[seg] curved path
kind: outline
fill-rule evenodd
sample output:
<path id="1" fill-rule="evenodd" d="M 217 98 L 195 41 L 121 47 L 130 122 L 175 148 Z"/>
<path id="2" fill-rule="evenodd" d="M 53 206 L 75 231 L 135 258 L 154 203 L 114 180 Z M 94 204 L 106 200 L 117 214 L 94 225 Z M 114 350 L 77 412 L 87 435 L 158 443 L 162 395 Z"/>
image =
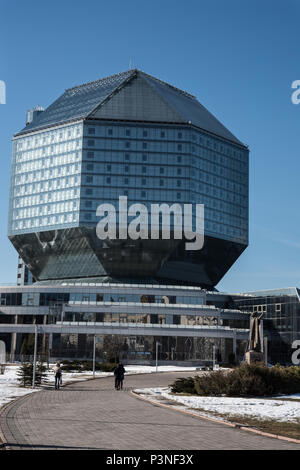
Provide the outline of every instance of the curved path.
<path id="1" fill-rule="evenodd" d="M 246 449 L 300 449 L 299 444 L 273 439 L 205 420 L 170 409 L 154 405 L 141 400 L 129 393 L 132 388 L 166 386 L 174 381 L 177 377 L 190 376 L 191 373 L 172 373 L 148 374 L 127 376 L 124 383 L 126 387 L 124 391 L 115 391 L 113 387 L 114 377 L 97 379 L 68 385 L 57 391 L 50 389 L 32 393 L 9 404 L 0 413 L 0 428 L 10 449 L 57 449 L 158 450 Z"/>

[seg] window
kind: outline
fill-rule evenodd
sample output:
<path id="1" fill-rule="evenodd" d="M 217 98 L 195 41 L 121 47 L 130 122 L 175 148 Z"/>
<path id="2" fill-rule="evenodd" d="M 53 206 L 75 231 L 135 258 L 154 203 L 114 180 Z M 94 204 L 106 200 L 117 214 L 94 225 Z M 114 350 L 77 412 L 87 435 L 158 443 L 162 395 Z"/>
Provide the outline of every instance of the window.
<path id="1" fill-rule="evenodd" d="M 86 208 L 91 207 L 92 207 L 92 201 L 88 200 L 86 201 L 85 202 L 85 207 L 88 207 Z"/>
<path id="2" fill-rule="evenodd" d="M 147 155 L 145 154 L 143 154 L 142 159 L 143 161 L 147 161 Z"/>
<path id="3" fill-rule="evenodd" d="M 111 183 L 111 177 L 107 177 L 106 179 L 106 183 Z"/>
<path id="4" fill-rule="evenodd" d="M 181 180 L 177 180 L 177 187 L 181 187 Z"/>
<path id="5" fill-rule="evenodd" d="M 113 134 L 113 130 L 112 129 L 108 129 L 108 135 L 112 136 L 111 135 Z"/>
<path id="6" fill-rule="evenodd" d="M 145 142 L 143 142 L 143 149 L 147 149 L 147 143 Z"/>
<path id="7" fill-rule="evenodd" d="M 86 195 L 92 195 L 93 193 L 93 189 L 89 188 L 88 187 L 85 191 Z"/>
<path id="8" fill-rule="evenodd" d="M 85 213 L 85 219 L 87 220 L 91 220 L 92 216 L 91 218 L 91 213 Z"/>
<path id="9" fill-rule="evenodd" d="M 111 171 L 111 165 L 107 165 L 107 171 Z"/>
<path id="10" fill-rule="evenodd" d="M 130 142 L 126 141 L 125 143 L 125 147 L 128 148 L 130 148 Z"/>
<path id="11" fill-rule="evenodd" d="M 146 191 L 141 191 L 141 197 L 145 198 L 146 196 Z"/>
<path id="12" fill-rule="evenodd" d="M 281 310 L 281 304 L 275 304 L 275 310 L 276 312 L 280 312 Z"/>
<path id="13" fill-rule="evenodd" d="M 181 139 L 182 137 L 182 133 L 180 131 L 178 134 L 178 138 Z"/>
<path id="14" fill-rule="evenodd" d="M 131 134 L 131 131 L 128 129 L 126 129 L 125 135 L 128 136 L 132 135 Z"/>
<path id="15" fill-rule="evenodd" d="M 124 184 L 129 184 L 129 178 L 124 178 Z"/>
<path id="16" fill-rule="evenodd" d="M 94 165 L 91 163 L 89 163 L 86 165 L 87 171 L 93 171 L 94 169 Z"/>
<path id="17" fill-rule="evenodd" d="M 148 135 L 148 131 L 144 130 L 143 133 L 143 137 L 147 137 Z"/>
<path id="18" fill-rule="evenodd" d="M 182 157 L 181 156 L 177 156 L 177 162 L 180 163 L 182 161 Z"/>
<path id="19" fill-rule="evenodd" d="M 130 160 L 130 156 L 127 152 L 125 155 L 125 160 L 128 161 Z"/>
<path id="20" fill-rule="evenodd" d="M 125 166 L 125 172 L 127 172 L 128 174 L 129 170 L 129 166 Z"/>
<path id="21" fill-rule="evenodd" d="M 95 128 L 88 128 L 88 134 L 91 135 L 95 135 Z"/>
<path id="22" fill-rule="evenodd" d="M 147 167 L 143 166 L 142 168 L 142 172 L 145 173 L 147 172 Z"/>
<path id="23" fill-rule="evenodd" d="M 94 152 L 90 152 L 92 151 L 88 152 L 87 153 L 87 158 L 92 159 L 94 158 Z"/>
<path id="24" fill-rule="evenodd" d="M 180 144 L 178 144 L 177 149 L 180 151 L 182 151 L 182 145 Z"/>
<path id="25" fill-rule="evenodd" d="M 177 200 L 180 200 L 181 198 L 181 193 L 179 192 L 177 192 Z"/>
<path id="26" fill-rule="evenodd" d="M 88 146 L 95 146 L 95 140 L 91 139 L 88 139 Z"/>
<path id="27" fill-rule="evenodd" d="M 162 167 L 160 167 L 160 174 L 164 174 L 164 168 Z"/>
<path id="28" fill-rule="evenodd" d="M 93 176 L 86 176 L 86 183 L 92 183 L 93 181 Z"/>
<path id="29" fill-rule="evenodd" d="M 178 167 L 177 171 L 177 175 L 181 175 L 182 172 L 180 167 L 179 169 Z"/>
<path id="30" fill-rule="evenodd" d="M 160 136 L 161 138 L 165 138 L 165 132 L 163 131 L 161 131 Z"/>

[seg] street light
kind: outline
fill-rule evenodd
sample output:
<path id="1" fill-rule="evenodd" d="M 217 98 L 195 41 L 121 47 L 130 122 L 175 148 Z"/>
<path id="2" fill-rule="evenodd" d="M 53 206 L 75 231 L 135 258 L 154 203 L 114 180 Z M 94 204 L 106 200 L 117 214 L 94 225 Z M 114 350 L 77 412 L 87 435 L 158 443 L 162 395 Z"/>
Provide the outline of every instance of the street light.
<path id="1" fill-rule="evenodd" d="M 158 372 L 158 346 L 161 346 L 161 343 L 157 341 L 156 342 L 156 372 Z"/>
<path id="2" fill-rule="evenodd" d="M 95 365 L 96 349 L 96 334 L 94 334 L 93 349 L 93 378 L 95 378 Z M 100 338 L 97 338 L 98 343 L 100 342 Z"/>
<path id="3" fill-rule="evenodd" d="M 32 388 L 35 388 L 36 372 L 36 368 L 37 350 L 37 341 L 38 327 L 36 323 L 35 324 L 35 333 L 34 350 L 33 368 L 33 375 Z"/>
<path id="4" fill-rule="evenodd" d="M 93 378 L 95 378 L 95 358 L 96 342 L 96 336 L 94 333 L 93 344 Z"/>
<path id="5" fill-rule="evenodd" d="M 214 343 L 213 348 L 213 370 L 215 370 L 215 357 L 216 353 L 215 355 L 216 351 L 216 347 Z"/>

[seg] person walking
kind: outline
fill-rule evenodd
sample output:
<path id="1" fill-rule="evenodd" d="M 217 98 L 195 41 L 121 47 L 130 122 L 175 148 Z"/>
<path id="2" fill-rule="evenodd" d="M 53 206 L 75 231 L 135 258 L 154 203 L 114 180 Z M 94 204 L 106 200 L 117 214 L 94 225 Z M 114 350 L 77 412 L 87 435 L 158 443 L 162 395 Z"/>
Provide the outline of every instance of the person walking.
<path id="1" fill-rule="evenodd" d="M 125 370 L 124 365 L 123 367 L 122 363 L 119 363 L 115 369 L 114 371 L 115 381 L 115 389 L 118 390 L 123 389 L 123 385 Z"/>
<path id="2" fill-rule="evenodd" d="M 122 363 L 120 363 L 119 366 L 120 374 L 119 385 L 119 389 L 123 390 L 123 384 L 125 372 L 126 372 L 124 367 Z"/>
<path id="3" fill-rule="evenodd" d="M 61 367 L 59 361 L 54 367 L 53 369 L 55 377 L 55 388 L 57 391 L 60 387 L 62 379 L 62 372 Z"/>

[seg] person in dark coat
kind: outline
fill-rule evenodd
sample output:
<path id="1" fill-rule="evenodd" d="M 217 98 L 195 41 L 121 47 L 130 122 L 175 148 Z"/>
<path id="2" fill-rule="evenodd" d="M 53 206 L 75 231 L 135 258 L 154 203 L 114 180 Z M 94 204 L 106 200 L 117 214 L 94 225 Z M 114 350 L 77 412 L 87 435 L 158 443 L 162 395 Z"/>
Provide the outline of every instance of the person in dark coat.
<path id="1" fill-rule="evenodd" d="M 118 390 L 123 389 L 123 385 L 125 370 L 124 365 L 123 367 L 122 363 L 119 363 L 115 369 L 114 371 L 115 381 L 115 389 Z"/>
<path id="2" fill-rule="evenodd" d="M 53 369 L 55 377 L 55 389 L 59 389 L 61 384 L 62 375 L 62 371 L 61 368 L 60 363 L 56 363 L 55 367 Z"/>

